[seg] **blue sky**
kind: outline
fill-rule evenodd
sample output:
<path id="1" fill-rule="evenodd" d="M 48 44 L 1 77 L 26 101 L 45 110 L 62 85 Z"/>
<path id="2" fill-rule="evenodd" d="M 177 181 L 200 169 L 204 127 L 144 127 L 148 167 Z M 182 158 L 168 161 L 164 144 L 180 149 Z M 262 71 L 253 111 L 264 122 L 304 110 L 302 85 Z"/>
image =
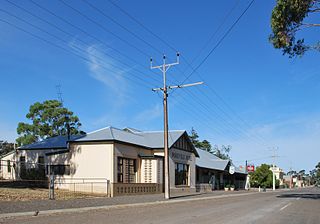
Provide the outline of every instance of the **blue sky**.
<path id="1" fill-rule="evenodd" d="M 161 96 L 150 89 L 162 85 L 160 71 L 150 71 L 149 66 L 149 56 L 153 57 L 156 63 L 161 61 L 161 53 L 165 53 L 171 61 L 175 59 L 175 51 L 145 30 L 107 1 L 89 1 L 119 24 L 116 24 L 82 1 L 66 0 L 64 1 L 83 14 L 81 15 L 60 1 L 32 0 L 44 8 L 39 7 L 30 1 L 14 1 L 16 7 L 5 0 L 0 0 L 0 19 L 9 23 L 0 22 L 0 73 L 1 77 L 0 112 L 0 138 L 11 141 L 17 137 L 16 132 L 17 123 L 23 121 L 30 105 L 34 102 L 57 98 L 56 85 L 61 84 L 64 104 L 78 115 L 86 132 L 110 125 L 117 127 L 129 126 L 143 130 L 162 130 L 162 103 Z M 277 163 L 288 172 L 291 166 L 294 170 L 313 169 L 320 157 L 319 142 L 320 130 L 319 79 L 319 52 L 308 52 L 303 58 L 289 59 L 267 41 L 270 33 L 270 15 L 276 1 L 262 1 L 257 0 L 227 37 L 195 74 L 187 82 L 204 81 L 205 85 L 176 91 L 169 96 L 169 109 L 170 129 L 183 129 L 190 130 L 193 126 L 198 132 L 201 139 L 207 139 L 213 144 L 221 145 L 226 144 L 232 145 L 231 156 L 238 165 L 243 164 L 246 159 L 257 165 L 263 162 L 272 163 L 270 147 L 279 147 Z M 195 68 L 247 6 L 250 1 L 164 1 L 160 4 L 147 1 L 130 1 L 118 0 L 117 4 L 180 52 Z M 186 61 L 182 59 L 180 65 L 171 69 L 168 73 L 168 84 L 179 84 L 191 71 Z M 309 30 L 302 33 L 307 41 L 315 41 L 320 30 Z M 216 32 L 228 13 L 230 16 Z M 48 8 L 55 16 L 42 9 Z M 216 35 L 205 45 L 215 31 Z M 28 11 L 20 10 L 18 6 Z"/>

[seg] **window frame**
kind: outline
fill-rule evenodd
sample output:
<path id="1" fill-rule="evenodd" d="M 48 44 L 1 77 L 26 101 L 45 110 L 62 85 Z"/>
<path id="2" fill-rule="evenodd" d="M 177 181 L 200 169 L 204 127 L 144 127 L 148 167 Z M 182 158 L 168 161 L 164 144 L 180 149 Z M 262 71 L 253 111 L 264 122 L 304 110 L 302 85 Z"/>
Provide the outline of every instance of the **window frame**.
<path id="1" fill-rule="evenodd" d="M 136 183 L 136 159 L 129 158 L 123 157 L 117 157 L 117 182 L 120 183 Z"/>
<path id="2" fill-rule="evenodd" d="M 189 172 L 190 166 L 188 164 L 180 163 L 175 163 L 175 186 L 189 186 Z"/>
<path id="3" fill-rule="evenodd" d="M 8 173 L 11 173 L 11 161 L 9 160 L 7 160 L 7 169 Z"/>

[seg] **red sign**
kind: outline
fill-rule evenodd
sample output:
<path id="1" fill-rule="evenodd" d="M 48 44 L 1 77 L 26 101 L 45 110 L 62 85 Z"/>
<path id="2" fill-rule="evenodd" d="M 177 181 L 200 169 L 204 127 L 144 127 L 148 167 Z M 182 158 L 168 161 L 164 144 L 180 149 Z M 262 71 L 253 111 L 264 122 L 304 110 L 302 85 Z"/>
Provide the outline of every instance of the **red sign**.
<path id="1" fill-rule="evenodd" d="M 248 165 L 247 168 L 247 172 L 254 172 L 255 168 L 254 165 Z"/>

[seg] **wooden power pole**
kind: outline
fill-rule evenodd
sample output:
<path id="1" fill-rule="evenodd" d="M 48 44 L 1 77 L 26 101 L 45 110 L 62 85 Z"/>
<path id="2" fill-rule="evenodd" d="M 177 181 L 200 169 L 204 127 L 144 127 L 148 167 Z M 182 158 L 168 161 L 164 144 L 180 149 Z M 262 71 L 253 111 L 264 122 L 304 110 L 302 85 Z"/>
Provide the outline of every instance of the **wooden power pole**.
<path id="1" fill-rule="evenodd" d="M 192 86 L 196 85 L 203 84 L 203 82 L 199 82 L 190 84 L 179 85 L 173 86 L 167 86 L 166 81 L 166 73 L 170 67 L 174 66 L 179 64 L 179 53 L 177 53 L 177 55 L 176 62 L 168 64 L 166 64 L 166 57 L 167 56 L 163 55 L 163 65 L 153 66 L 153 61 L 151 57 L 150 61 L 151 65 L 151 69 L 158 69 L 162 72 L 163 76 L 163 87 L 161 88 L 155 88 L 151 90 L 154 91 L 162 91 L 163 93 L 163 98 L 164 120 L 164 174 L 165 178 L 164 182 L 165 188 L 165 199 L 170 199 L 170 181 L 169 160 L 169 154 L 168 133 L 169 135 L 168 126 L 168 105 L 167 101 L 168 95 L 168 89 L 181 88 Z"/>

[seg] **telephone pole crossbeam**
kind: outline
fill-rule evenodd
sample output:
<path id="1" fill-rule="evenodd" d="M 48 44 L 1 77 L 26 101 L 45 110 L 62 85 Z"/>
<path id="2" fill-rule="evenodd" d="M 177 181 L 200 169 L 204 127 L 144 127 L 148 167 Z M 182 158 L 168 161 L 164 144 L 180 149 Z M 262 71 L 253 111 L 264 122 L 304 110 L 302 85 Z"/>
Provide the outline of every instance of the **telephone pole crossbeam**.
<path id="1" fill-rule="evenodd" d="M 166 64 L 166 57 L 167 56 L 163 55 L 163 65 L 153 66 L 153 61 L 151 57 L 150 61 L 151 65 L 150 69 L 158 69 L 162 72 L 163 76 L 163 87 L 161 88 L 153 88 L 152 91 L 162 91 L 163 93 L 163 97 L 164 119 L 164 173 L 165 179 L 164 181 L 165 199 L 170 199 L 170 181 L 169 160 L 169 156 L 168 131 L 168 109 L 167 102 L 168 94 L 167 90 L 170 89 L 178 88 L 182 88 L 196 85 L 203 84 L 203 82 L 199 82 L 197 83 L 180 85 L 172 86 L 167 86 L 166 81 L 166 73 L 170 68 L 171 67 L 179 64 L 179 53 L 177 53 L 177 57 L 176 62 L 168 64 Z"/>

